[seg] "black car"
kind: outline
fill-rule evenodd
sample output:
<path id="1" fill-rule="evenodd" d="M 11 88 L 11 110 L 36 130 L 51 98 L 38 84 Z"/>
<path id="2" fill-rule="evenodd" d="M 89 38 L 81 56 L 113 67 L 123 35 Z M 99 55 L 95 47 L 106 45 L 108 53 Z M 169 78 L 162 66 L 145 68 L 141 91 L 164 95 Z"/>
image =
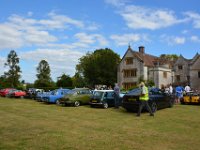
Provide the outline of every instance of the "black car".
<path id="1" fill-rule="evenodd" d="M 168 108 L 173 106 L 174 104 L 174 96 L 167 93 L 162 92 L 160 89 L 156 88 L 152 88 L 150 89 L 149 90 L 149 102 L 148 100 L 149 105 L 151 108 L 153 112 L 155 112 L 159 109 Z M 122 107 L 123 107 L 128 111 L 130 111 L 137 112 L 139 107 L 139 96 L 141 92 L 139 88 L 138 88 L 131 91 L 127 94 L 124 95 L 122 103 Z"/>
<path id="2" fill-rule="evenodd" d="M 97 106 L 97 107 L 99 106 L 105 108 L 111 107 L 115 105 L 114 96 L 114 91 L 112 90 L 97 90 L 93 92 L 93 95 L 89 103 L 90 103 L 90 106 L 93 107 Z M 120 97 L 119 101 L 119 105 L 121 105 L 122 98 Z"/>

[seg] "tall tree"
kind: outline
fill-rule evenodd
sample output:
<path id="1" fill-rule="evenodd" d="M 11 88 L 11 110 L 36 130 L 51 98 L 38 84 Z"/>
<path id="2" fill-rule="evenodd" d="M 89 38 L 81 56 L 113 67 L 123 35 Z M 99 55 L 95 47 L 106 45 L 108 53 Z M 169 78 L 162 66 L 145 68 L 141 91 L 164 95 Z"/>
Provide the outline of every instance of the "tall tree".
<path id="1" fill-rule="evenodd" d="M 161 58 L 165 60 L 172 61 L 173 61 L 177 60 L 179 56 L 175 54 L 161 54 L 160 57 Z"/>
<path id="2" fill-rule="evenodd" d="M 59 77 L 58 78 L 56 85 L 59 87 L 72 87 L 72 79 L 69 75 L 63 74 Z"/>
<path id="3" fill-rule="evenodd" d="M 37 73 L 36 77 L 37 75 L 37 79 L 34 84 L 36 88 L 37 87 L 51 87 L 52 83 L 52 80 L 50 76 L 51 76 L 50 71 L 51 73 L 50 67 L 47 61 L 45 60 L 41 60 L 37 68 L 38 75 Z"/>
<path id="4" fill-rule="evenodd" d="M 80 73 L 76 72 L 74 76 L 72 78 L 73 83 L 73 87 L 82 87 L 86 86 L 86 85 L 85 81 L 83 77 Z"/>
<path id="5" fill-rule="evenodd" d="M 13 50 L 12 49 L 8 55 L 7 60 L 8 61 L 4 64 L 6 65 L 4 66 L 9 68 L 7 72 L 4 72 L 5 77 L 8 83 L 11 87 L 17 87 L 19 84 L 20 83 L 19 80 L 21 76 L 20 77 L 21 70 L 19 64 L 19 57 L 18 57 L 16 52 Z"/>
<path id="6" fill-rule="evenodd" d="M 117 80 L 117 68 L 120 61 L 120 56 L 112 51 L 112 50 L 107 48 L 105 49 L 100 49 L 96 50 L 92 53 L 88 53 L 84 56 L 79 59 L 79 63 L 76 67 L 77 72 L 83 75 L 83 76 L 86 81 L 87 85 L 92 86 L 93 86 L 96 84 L 114 85 L 114 84 Z"/>

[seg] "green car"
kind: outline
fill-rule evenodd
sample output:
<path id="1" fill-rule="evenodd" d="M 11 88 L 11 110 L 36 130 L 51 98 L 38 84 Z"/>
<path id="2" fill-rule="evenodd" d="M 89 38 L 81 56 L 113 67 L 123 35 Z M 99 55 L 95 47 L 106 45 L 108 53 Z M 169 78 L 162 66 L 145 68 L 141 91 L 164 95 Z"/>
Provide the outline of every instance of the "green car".
<path id="1" fill-rule="evenodd" d="M 62 105 L 66 106 L 68 105 L 72 105 L 76 107 L 77 107 L 84 104 L 89 104 L 90 98 L 91 100 L 92 93 L 90 89 L 88 88 L 76 88 L 72 90 L 66 95 L 62 98 L 61 97 L 58 101 L 58 105 Z"/>

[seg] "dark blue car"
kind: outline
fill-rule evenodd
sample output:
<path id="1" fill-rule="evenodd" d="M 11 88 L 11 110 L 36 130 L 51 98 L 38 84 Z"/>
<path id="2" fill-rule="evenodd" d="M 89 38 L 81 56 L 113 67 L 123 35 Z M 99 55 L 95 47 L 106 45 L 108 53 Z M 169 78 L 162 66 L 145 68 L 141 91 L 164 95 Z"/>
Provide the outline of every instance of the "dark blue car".
<path id="1" fill-rule="evenodd" d="M 112 90 L 97 90 L 93 92 L 93 95 L 90 101 L 90 103 L 89 101 L 91 107 L 99 106 L 105 108 L 105 109 L 109 107 L 115 106 L 114 93 L 114 91 Z M 119 101 L 119 105 L 121 105 L 121 101 L 122 101 L 123 94 L 121 94 L 120 97 Z"/>
<path id="2" fill-rule="evenodd" d="M 149 88 L 149 102 L 148 100 L 149 105 L 151 108 L 153 112 L 155 112 L 159 109 L 161 109 L 165 108 L 172 107 L 174 103 L 174 95 L 171 95 L 167 93 L 162 92 L 160 89 L 156 88 Z M 139 88 L 138 88 L 131 91 L 127 94 L 125 94 L 123 98 L 122 105 L 127 111 L 134 111 L 134 112 L 138 111 L 139 105 L 139 97 L 141 92 Z"/>
<path id="3" fill-rule="evenodd" d="M 69 89 L 57 89 L 53 91 L 52 90 L 51 94 L 47 95 L 48 96 L 43 97 L 43 101 L 49 103 L 59 103 L 58 100 L 63 97 L 65 96 L 63 95 L 69 94 L 67 93 L 71 90 Z"/>

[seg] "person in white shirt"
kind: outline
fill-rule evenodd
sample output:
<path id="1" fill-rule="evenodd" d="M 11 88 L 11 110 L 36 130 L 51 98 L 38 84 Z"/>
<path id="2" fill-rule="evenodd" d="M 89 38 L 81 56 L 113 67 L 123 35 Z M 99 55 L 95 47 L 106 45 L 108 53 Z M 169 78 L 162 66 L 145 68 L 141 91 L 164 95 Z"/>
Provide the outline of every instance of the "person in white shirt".
<path id="1" fill-rule="evenodd" d="M 169 93 L 172 94 L 173 92 L 173 88 L 171 84 L 169 86 Z"/>
<path id="2" fill-rule="evenodd" d="M 190 92 L 191 90 L 190 86 L 188 85 L 184 87 L 186 88 L 184 89 L 186 93 Z"/>

